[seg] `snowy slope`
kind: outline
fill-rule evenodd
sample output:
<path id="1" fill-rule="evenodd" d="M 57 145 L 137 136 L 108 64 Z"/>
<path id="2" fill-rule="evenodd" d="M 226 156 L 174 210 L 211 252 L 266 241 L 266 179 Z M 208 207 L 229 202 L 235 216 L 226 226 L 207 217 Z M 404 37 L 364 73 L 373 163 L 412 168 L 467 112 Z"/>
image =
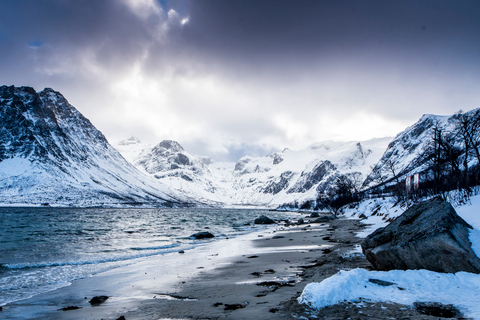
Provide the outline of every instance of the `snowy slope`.
<path id="1" fill-rule="evenodd" d="M 316 199 L 319 194 L 327 192 L 339 174 L 355 174 L 360 184 L 383 153 L 390 138 L 377 139 L 361 142 L 350 142 L 342 143 L 329 141 L 314 144 L 304 150 L 296 151 L 286 149 L 282 152 L 274 153 L 264 157 L 243 157 L 236 163 L 216 163 L 206 158 L 199 158 L 188 153 L 175 141 L 165 140 L 156 145 L 144 145 L 134 137 L 117 143 L 116 148 L 139 169 L 170 186 L 176 190 L 180 190 L 199 201 L 230 206 L 256 206 L 273 207 L 290 202 L 303 202 Z"/>
<path id="2" fill-rule="evenodd" d="M 444 116 L 427 114 L 423 116 L 414 124 L 398 134 L 391 142 L 383 155 L 365 181 L 364 187 L 369 188 L 378 184 L 391 182 L 395 173 L 400 178 L 424 171 L 431 165 L 427 151 L 432 148 L 434 132 L 434 128 L 438 127 L 446 137 L 456 141 L 459 148 L 463 147 L 462 142 L 459 136 L 455 134 L 455 115 L 451 116 Z M 474 109 L 464 114 L 467 115 L 474 115 L 477 117 L 480 109 Z M 477 162 L 473 158 L 468 160 L 471 165 Z"/>
<path id="3" fill-rule="evenodd" d="M 1 86 L 0 94 L 0 205 L 31 205 L 46 204 L 62 206 L 121 206 L 142 204 L 152 206 L 180 206 L 189 200 L 185 197 L 176 195 L 158 181 L 142 174 L 119 154 L 107 141 L 105 137 L 59 93 L 48 88 L 38 93 L 31 87 L 13 87 Z"/>
<path id="4" fill-rule="evenodd" d="M 390 139 L 385 138 L 359 142 L 345 142 L 345 143 L 329 141 L 314 144 L 304 150 L 296 151 L 286 149 L 282 152 L 258 158 L 244 157 L 237 162 L 234 172 L 234 188 L 237 192 L 237 201 L 244 203 L 253 200 L 257 203 L 268 205 L 280 205 L 285 203 L 300 202 L 317 199 L 318 195 L 329 191 L 339 174 L 358 174 L 358 180 L 362 182 L 366 175 L 382 153 Z"/>

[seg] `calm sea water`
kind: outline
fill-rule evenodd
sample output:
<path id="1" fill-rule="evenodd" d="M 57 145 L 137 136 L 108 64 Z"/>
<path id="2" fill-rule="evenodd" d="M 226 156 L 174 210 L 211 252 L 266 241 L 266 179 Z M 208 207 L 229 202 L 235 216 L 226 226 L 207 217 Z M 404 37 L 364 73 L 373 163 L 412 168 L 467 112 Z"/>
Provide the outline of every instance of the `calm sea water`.
<path id="1" fill-rule="evenodd" d="M 0 306 L 68 285 L 74 280 L 86 277 L 118 267 L 135 263 L 149 256 L 165 254 L 198 246 L 202 241 L 188 237 L 193 233 L 207 230 L 217 236 L 214 241 L 250 232 L 263 227 L 246 225 L 262 214 L 266 214 L 272 218 L 283 219 L 293 214 L 260 210 L 228 209 L 90 209 L 52 208 L 0 208 Z"/>

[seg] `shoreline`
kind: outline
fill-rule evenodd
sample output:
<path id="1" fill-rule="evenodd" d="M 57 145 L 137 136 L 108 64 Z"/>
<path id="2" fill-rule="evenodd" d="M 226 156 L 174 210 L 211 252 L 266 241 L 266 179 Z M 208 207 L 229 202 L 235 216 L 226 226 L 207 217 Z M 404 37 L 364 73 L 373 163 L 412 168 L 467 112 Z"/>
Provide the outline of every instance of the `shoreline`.
<path id="1" fill-rule="evenodd" d="M 355 233 L 362 228 L 358 220 L 339 219 L 326 223 L 295 226 L 283 231 L 278 231 L 268 236 L 253 240 L 254 256 L 243 255 L 236 258 L 232 263 L 206 273 L 181 286 L 175 294 L 182 297 L 186 297 L 197 301 L 146 301 L 136 310 L 125 314 L 125 319 L 160 319 L 192 319 L 293 319 L 293 314 L 300 316 L 306 311 L 296 303 L 296 298 L 307 284 L 313 281 L 319 281 L 338 272 L 339 260 L 350 261 L 351 265 L 358 266 L 357 255 L 349 253 L 356 248 Z M 330 264 L 328 271 L 315 274 L 319 267 L 326 264 Z"/>
<path id="2" fill-rule="evenodd" d="M 5 319 L 118 319 L 123 316 L 126 320 L 139 319 L 279 319 L 311 318 L 344 319 L 352 316 L 357 319 L 380 319 L 390 317 L 416 319 L 434 319 L 402 305 L 383 303 L 341 304 L 317 311 L 299 305 L 296 299 L 308 283 L 321 281 L 335 274 L 341 269 L 372 268 L 358 248 L 361 239 L 355 235 L 366 227 L 360 220 L 340 218 L 329 222 L 285 227 L 281 225 L 234 238 L 208 243 L 183 253 L 171 253 L 161 257 L 152 257 L 135 264 L 115 269 L 87 278 L 74 281 L 71 285 L 42 295 L 5 306 L 0 315 Z M 102 295 L 109 296 L 109 300 L 93 308 L 87 301 L 93 297 Z M 76 305 L 81 309 L 64 311 L 58 309 Z"/>

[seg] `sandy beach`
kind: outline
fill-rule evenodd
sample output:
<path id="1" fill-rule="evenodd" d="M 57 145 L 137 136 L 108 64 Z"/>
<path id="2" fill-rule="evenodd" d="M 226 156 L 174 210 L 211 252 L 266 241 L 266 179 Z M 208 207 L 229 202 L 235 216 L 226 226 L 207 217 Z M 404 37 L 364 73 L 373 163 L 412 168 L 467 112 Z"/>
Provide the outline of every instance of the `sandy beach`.
<path id="1" fill-rule="evenodd" d="M 313 317 L 333 319 L 383 319 L 388 318 L 435 319 L 400 305 L 382 303 L 342 304 L 314 312 L 297 303 L 296 299 L 309 282 L 319 282 L 343 269 L 370 268 L 369 264 L 359 252 L 356 233 L 364 227 L 359 220 L 339 219 L 324 223 L 285 226 L 281 225 L 236 238 L 209 243 L 184 253 L 175 253 L 164 257 L 148 259 L 138 264 L 118 268 L 89 278 L 76 281 L 69 286 L 45 294 L 41 296 L 6 306 L 1 314 L 4 319 L 120 319 L 181 319 L 293 319 L 303 317 L 308 319 Z M 100 295 L 109 296 L 108 300 L 98 306 L 91 306 L 87 300 Z M 80 308 L 66 311 L 60 309 L 71 306 Z"/>

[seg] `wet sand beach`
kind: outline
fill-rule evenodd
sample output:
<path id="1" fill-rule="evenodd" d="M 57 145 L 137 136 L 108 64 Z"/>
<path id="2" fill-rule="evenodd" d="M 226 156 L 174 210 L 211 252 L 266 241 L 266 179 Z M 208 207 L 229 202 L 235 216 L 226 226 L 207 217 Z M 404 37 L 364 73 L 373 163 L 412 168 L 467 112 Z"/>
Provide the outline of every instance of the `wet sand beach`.
<path id="1" fill-rule="evenodd" d="M 124 319 L 184 319 L 299 319 L 323 318 L 328 319 L 376 319 L 395 318 L 418 319 L 435 319 L 400 305 L 382 303 L 340 304 L 316 312 L 299 305 L 296 299 L 309 282 L 319 282 L 343 269 L 362 268 L 370 269 L 370 265 L 359 251 L 359 239 L 355 234 L 364 227 L 359 220 L 339 219 L 324 223 L 284 226 L 257 232 L 234 239 L 218 241 L 183 253 L 176 253 L 166 257 L 146 260 L 142 263 L 113 270 L 89 278 L 76 281 L 70 286 L 46 294 L 41 297 L 6 306 L 2 312 L 4 319 Z M 104 295 L 110 298 L 98 306 L 91 306 L 87 300 L 96 295 Z M 74 306 L 80 309 L 64 311 L 58 309 Z"/>

